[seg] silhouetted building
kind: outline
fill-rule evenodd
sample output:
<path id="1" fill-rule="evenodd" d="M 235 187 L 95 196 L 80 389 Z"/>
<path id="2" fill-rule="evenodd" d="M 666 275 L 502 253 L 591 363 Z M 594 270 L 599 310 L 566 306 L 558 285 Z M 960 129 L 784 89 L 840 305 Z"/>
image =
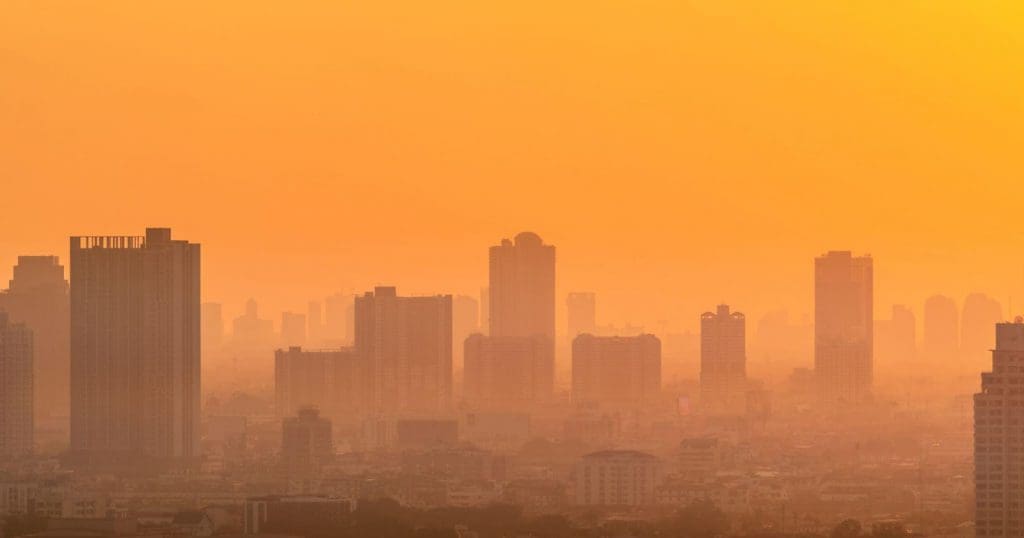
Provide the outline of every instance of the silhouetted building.
<path id="1" fill-rule="evenodd" d="M 386 413 L 435 413 L 449 408 L 452 395 L 452 296 L 398 297 L 394 287 L 379 287 L 355 299 L 355 352 L 367 361 L 373 406 L 376 411 Z"/>
<path id="2" fill-rule="evenodd" d="M 306 316 L 302 314 L 287 311 L 282 312 L 281 329 L 281 341 L 284 346 L 301 346 L 305 344 L 307 336 L 306 328 Z"/>
<path id="3" fill-rule="evenodd" d="M 741 415 L 745 412 L 745 397 L 747 388 L 746 367 L 746 345 L 745 318 L 743 314 L 738 312 L 730 313 L 728 305 L 718 305 L 716 312 L 706 312 L 701 315 L 701 404 L 705 411 L 712 414 L 722 414 Z"/>
<path id="4" fill-rule="evenodd" d="M 331 421 L 320 416 L 320 411 L 316 407 L 307 406 L 298 410 L 296 416 L 283 418 L 282 427 L 281 460 L 284 467 L 291 473 L 302 473 L 314 471 L 334 457 L 332 426 Z"/>
<path id="5" fill-rule="evenodd" d="M 661 342 L 656 336 L 648 334 L 632 337 L 601 337 L 585 334 L 574 338 L 572 348 L 572 401 L 577 404 L 592 404 L 612 406 L 637 406 L 655 403 L 660 396 L 661 382 Z"/>
<path id="6" fill-rule="evenodd" d="M 965 365 L 972 371 L 976 371 L 984 365 L 988 353 L 994 346 L 994 337 L 991 329 L 995 324 L 1004 320 L 1001 305 L 998 301 L 982 293 L 972 293 L 966 297 L 961 318 L 960 363 Z"/>
<path id="7" fill-rule="evenodd" d="M 246 303 L 245 311 L 243 315 L 233 319 L 233 327 L 232 340 L 238 346 L 246 348 L 261 347 L 270 347 L 273 342 L 273 324 L 271 320 L 259 318 L 257 302 L 253 299 L 249 299 Z"/>
<path id="8" fill-rule="evenodd" d="M 223 344 L 224 330 L 224 323 L 221 303 L 208 303 L 201 304 L 201 314 L 202 332 L 201 337 L 202 349 L 205 351 L 219 348 Z"/>
<path id="9" fill-rule="evenodd" d="M 147 228 L 145 236 L 71 237 L 71 446 L 76 453 L 107 454 L 129 453 L 157 458 L 189 458 L 198 456 L 200 435 L 200 245 L 172 239 L 170 228 Z"/>
<path id="10" fill-rule="evenodd" d="M 530 232 L 524 232 L 517 235 L 513 241 L 504 238 L 499 246 L 491 246 L 489 254 L 489 280 L 490 336 L 526 336 L 545 335 L 553 344 L 555 336 L 555 246 L 545 245 L 539 236 Z"/>
<path id="11" fill-rule="evenodd" d="M 576 465 L 574 473 L 575 483 L 575 504 L 594 506 L 647 506 L 655 503 L 655 490 L 662 478 L 663 468 L 661 460 L 650 454 L 632 450 L 606 450 L 588 454 L 582 457 Z"/>
<path id="12" fill-rule="evenodd" d="M 286 350 L 277 350 L 275 354 L 275 392 L 277 414 L 282 417 L 293 415 L 304 407 L 313 406 L 321 410 L 325 416 L 336 422 L 353 418 L 367 410 L 368 398 L 368 374 L 365 362 L 360 360 L 352 348 L 344 348 L 329 350 L 304 350 L 300 347 L 291 347 Z"/>
<path id="13" fill-rule="evenodd" d="M 923 333 L 922 347 L 925 360 L 930 363 L 942 365 L 953 365 L 957 359 L 959 346 L 958 314 L 955 301 L 951 298 L 939 295 L 928 297 L 925 303 L 924 310 Z"/>
<path id="14" fill-rule="evenodd" d="M 1024 512 L 1020 509 L 1019 500 L 1024 490 L 1024 483 L 1020 478 L 1020 456 L 1024 449 L 1024 440 L 1020 418 L 1024 413 L 1024 401 L 1019 398 L 1022 380 L 1018 373 L 1024 369 L 1024 324 L 1019 316 L 1014 323 L 1000 323 L 995 325 L 995 347 L 992 353 L 991 372 L 981 373 L 981 392 L 974 395 L 974 451 L 975 473 L 975 528 L 977 536 L 1020 536 L 1024 531 Z"/>
<path id="15" fill-rule="evenodd" d="M 567 322 L 568 338 L 571 340 L 580 334 L 596 334 L 597 330 L 596 313 L 596 295 L 591 292 L 576 292 L 568 294 L 566 303 L 567 305 Z"/>
<path id="16" fill-rule="evenodd" d="M 8 313 L 11 322 L 24 323 L 34 334 L 34 374 L 35 384 L 33 405 L 36 417 L 66 417 L 69 411 L 69 400 L 70 354 L 69 293 L 63 267 L 56 256 L 19 256 L 7 291 L 0 292 L 0 310 Z"/>
<path id="17" fill-rule="evenodd" d="M 898 364 L 906 364 L 914 359 L 916 355 L 916 320 L 912 311 L 904 305 L 893 305 L 890 319 L 875 321 L 875 357 L 879 363 Z"/>
<path id="18" fill-rule="evenodd" d="M 32 452 L 34 437 L 33 394 L 33 333 L 22 323 L 14 323 L 10 321 L 7 314 L 0 310 L 0 456 L 8 457 L 25 455 Z"/>
<path id="19" fill-rule="evenodd" d="M 822 400 L 834 402 L 859 403 L 870 398 L 873 376 L 873 264 L 870 256 L 854 257 L 847 251 L 832 251 L 815 259 L 815 370 Z"/>
<path id="20" fill-rule="evenodd" d="M 464 363 L 464 349 L 462 344 L 468 336 L 479 331 L 479 303 L 475 298 L 464 295 L 453 296 L 452 306 L 453 356 L 456 370 L 462 370 Z"/>
<path id="21" fill-rule="evenodd" d="M 554 368 L 551 342 L 543 335 L 528 337 L 492 337 L 475 334 L 465 340 L 464 398 L 469 406 L 476 409 L 515 409 L 551 400 L 554 380 L 552 375 Z"/>

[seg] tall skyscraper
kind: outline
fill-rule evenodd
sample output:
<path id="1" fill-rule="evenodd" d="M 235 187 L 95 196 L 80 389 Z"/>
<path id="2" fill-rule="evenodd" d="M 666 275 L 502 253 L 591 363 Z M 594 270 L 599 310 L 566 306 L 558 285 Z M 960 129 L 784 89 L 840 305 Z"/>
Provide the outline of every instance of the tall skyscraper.
<path id="1" fill-rule="evenodd" d="M 192 458 L 199 455 L 200 419 L 200 245 L 171 238 L 170 228 L 147 228 L 145 236 L 92 236 L 71 238 L 71 446 L 75 454 L 118 457 L 129 455 L 160 459 Z"/>
<path id="2" fill-rule="evenodd" d="M 849 251 L 831 251 L 815 260 L 815 369 L 822 398 L 827 401 L 842 403 L 860 403 L 870 398 L 873 379 L 873 265 L 870 256 L 854 257 Z"/>
<path id="3" fill-rule="evenodd" d="M 37 418 L 66 417 L 69 411 L 69 373 L 70 367 L 69 348 L 70 332 L 68 283 L 65 278 L 64 269 L 56 256 L 19 256 L 8 291 L 0 292 L 0 311 L 7 311 L 11 322 L 23 322 L 34 334 L 34 373 L 35 383 L 33 407 Z"/>
<path id="4" fill-rule="evenodd" d="M 201 304 L 201 318 L 202 328 L 201 341 L 203 351 L 218 349 L 223 343 L 224 333 L 224 321 L 222 311 L 222 305 L 218 303 L 207 302 Z"/>
<path id="5" fill-rule="evenodd" d="M 1004 320 L 1001 304 L 996 300 L 982 293 L 972 293 L 966 297 L 961 318 L 960 363 L 972 371 L 976 371 L 984 365 L 988 354 L 994 345 L 994 337 L 991 329 L 995 324 Z"/>
<path id="6" fill-rule="evenodd" d="M 7 314 L 0 310 L 0 456 L 7 457 L 27 455 L 32 451 L 34 435 L 33 404 L 33 334 L 23 323 L 14 323 L 10 321 Z"/>
<path id="7" fill-rule="evenodd" d="M 555 246 L 545 245 L 539 236 L 530 232 L 524 232 L 517 235 L 513 241 L 504 238 L 499 246 L 491 246 L 489 254 L 489 319 L 491 336 L 524 336 L 545 335 L 554 343 L 555 333 Z"/>
<path id="8" fill-rule="evenodd" d="M 959 347 L 958 313 L 955 301 L 948 297 L 935 294 L 927 299 L 924 306 L 923 339 L 922 343 L 924 359 L 930 363 L 941 365 L 953 365 L 957 359 Z"/>
<path id="9" fill-rule="evenodd" d="M 528 337 L 490 337 L 475 333 L 465 340 L 464 398 L 471 407 L 477 409 L 491 409 L 516 410 L 550 400 L 553 392 L 553 362 L 551 342 L 543 335 Z"/>
<path id="10" fill-rule="evenodd" d="M 661 342 L 656 336 L 648 334 L 632 337 L 601 337 L 584 334 L 573 339 L 572 352 L 572 399 L 574 403 L 588 405 L 607 405 L 612 407 L 643 406 L 656 402 L 660 396 L 661 382 Z"/>
<path id="11" fill-rule="evenodd" d="M 581 334 L 597 334 L 596 311 L 596 295 L 591 292 L 574 292 L 568 294 L 566 303 L 567 309 L 567 323 L 568 337 L 570 341 L 577 336 Z"/>
<path id="12" fill-rule="evenodd" d="M 746 372 L 746 347 L 745 316 L 738 312 L 730 312 L 728 305 L 718 305 L 716 312 L 705 312 L 701 317 L 701 404 L 706 411 L 713 414 L 741 415 L 745 412 L 747 383 Z"/>
<path id="13" fill-rule="evenodd" d="M 373 409 L 384 414 L 430 414 L 449 409 L 452 395 L 452 299 L 450 295 L 422 297 L 398 297 L 394 287 L 379 287 L 355 299 L 355 351 L 367 362 Z"/>
<path id="14" fill-rule="evenodd" d="M 1000 323 L 995 325 L 995 347 L 992 353 L 991 372 L 981 373 L 981 392 L 974 395 L 975 532 L 978 537 L 996 537 L 1021 536 L 1024 531 L 1024 513 L 1020 506 L 1020 499 L 1024 491 L 1024 483 L 1021 479 L 1022 466 L 1020 456 L 1024 449 L 1024 426 L 1019 419 L 1024 413 L 1024 401 L 1019 398 L 1021 378 L 1018 373 L 1024 366 L 1024 323 L 1019 316 L 1014 323 Z"/>

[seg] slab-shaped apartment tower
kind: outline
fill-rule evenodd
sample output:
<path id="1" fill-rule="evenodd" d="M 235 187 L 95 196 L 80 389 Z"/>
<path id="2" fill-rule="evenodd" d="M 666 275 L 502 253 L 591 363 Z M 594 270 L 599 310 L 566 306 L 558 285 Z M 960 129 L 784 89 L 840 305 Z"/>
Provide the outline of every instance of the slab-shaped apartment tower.
<path id="1" fill-rule="evenodd" d="M 170 228 L 148 228 L 145 236 L 94 236 L 72 237 L 70 242 L 71 356 L 71 448 L 75 454 L 110 458 L 122 455 L 167 460 L 190 458 L 199 456 L 200 394 L 200 245 L 181 240 L 172 240 Z"/>

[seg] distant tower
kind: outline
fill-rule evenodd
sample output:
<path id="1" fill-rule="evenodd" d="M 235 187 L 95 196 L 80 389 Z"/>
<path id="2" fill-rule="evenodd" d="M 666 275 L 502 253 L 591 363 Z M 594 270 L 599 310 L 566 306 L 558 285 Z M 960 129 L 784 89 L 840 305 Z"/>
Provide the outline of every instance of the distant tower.
<path id="1" fill-rule="evenodd" d="M 993 348 L 994 338 L 991 329 L 995 324 L 1004 320 L 1001 304 L 996 300 L 982 293 L 972 293 L 965 298 L 961 320 L 960 362 L 974 371 L 983 366 L 989 351 Z"/>
<path id="2" fill-rule="evenodd" d="M 170 228 L 147 228 L 145 236 L 72 237 L 70 241 L 71 259 L 71 444 L 73 452 L 111 456 L 128 454 L 161 459 L 193 458 L 199 456 L 200 426 L 200 245 L 181 240 L 172 240 Z"/>
<path id="3" fill-rule="evenodd" d="M 34 410 L 37 418 L 66 417 L 69 411 L 69 398 L 70 356 L 69 289 L 63 267 L 56 256 L 19 256 L 8 291 L 0 292 L 0 311 L 7 311 L 11 323 L 24 323 L 34 334 Z"/>
<path id="4" fill-rule="evenodd" d="M 545 335 L 554 343 L 555 333 L 555 247 L 544 243 L 538 235 L 524 231 L 515 237 L 514 242 L 506 239 L 498 246 L 491 246 L 489 256 L 489 280 L 490 336 L 524 336 Z"/>
<path id="5" fill-rule="evenodd" d="M 718 305 L 716 312 L 705 312 L 701 317 L 701 402 L 704 409 L 713 414 L 741 415 L 745 412 L 747 381 L 746 377 L 745 318 L 743 314 L 738 312 L 730 313 L 728 305 Z"/>
<path id="6" fill-rule="evenodd" d="M 869 399 L 873 378 L 873 264 L 870 256 L 854 257 L 847 251 L 832 251 L 815 259 L 815 370 L 818 380 L 818 388 L 823 400 L 838 403 L 860 403 Z"/>
<path id="7" fill-rule="evenodd" d="M 661 341 L 653 335 L 645 334 L 633 337 L 601 337 L 585 334 L 574 338 L 572 348 L 572 399 L 575 404 L 637 407 L 651 404 L 659 400 L 661 387 Z"/>
<path id="8" fill-rule="evenodd" d="M 33 448 L 34 421 L 33 416 L 33 332 L 23 324 L 10 322 L 6 313 L 0 311 L 0 455 L 5 457 L 22 456 L 30 453 Z"/>
<path id="9" fill-rule="evenodd" d="M 379 287 L 355 299 L 355 352 L 368 363 L 368 385 L 373 398 L 373 408 L 379 412 L 390 414 L 433 414 L 449 409 L 452 393 L 452 296 L 399 297 L 394 287 Z"/>
<path id="10" fill-rule="evenodd" d="M 587 333 L 592 334 L 597 333 L 596 314 L 596 295 L 591 292 L 575 292 L 568 294 L 566 302 L 567 308 L 567 321 L 568 337 L 570 341 L 578 335 Z"/>
<path id="11" fill-rule="evenodd" d="M 959 346 L 958 313 L 955 301 L 951 298 L 939 295 L 928 297 L 925 303 L 924 310 L 923 335 L 923 346 L 924 358 L 927 362 L 938 365 L 953 365 L 957 359 Z"/>
<path id="12" fill-rule="evenodd" d="M 1024 525 L 1024 514 L 1017 505 L 1024 488 L 1020 478 L 1020 455 L 1024 450 L 1024 427 L 1018 418 L 1024 414 L 1024 402 L 1018 396 L 1021 379 L 1018 373 L 1024 365 L 1024 324 L 1019 316 L 1014 323 L 1000 323 L 995 326 L 995 348 L 992 352 L 991 372 L 981 373 L 981 392 L 974 395 L 974 451 L 975 473 L 975 524 L 977 536 L 1020 536 Z"/>

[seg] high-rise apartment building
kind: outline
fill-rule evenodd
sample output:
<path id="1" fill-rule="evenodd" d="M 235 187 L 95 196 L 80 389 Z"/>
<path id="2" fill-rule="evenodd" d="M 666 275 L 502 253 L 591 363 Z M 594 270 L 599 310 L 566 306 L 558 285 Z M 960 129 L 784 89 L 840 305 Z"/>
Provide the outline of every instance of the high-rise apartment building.
<path id="1" fill-rule="evenodd" d="M 275 387 L 277 416 L 284 417 L 293 415 L 304 407 L 312 406 L 317 408 L 328 418 L 335 422 L 354 419 L 367 410 L 368 398 L 366 365 L 351 347 L 325 350 L 304 350 L 300 346 L 275 351 Z"/>
<path id="2" fill-rule="evenodd" d="M 1024 401 L 1019 396 L 1024 388 L 1024 379 L 1018 373 L 1024 370 L 1024 322 L 1019 316 L 1014 323 L 1000 323 L 995 325 L 995 347 L 992 351 L 991 372 L 981 373 L 981 391 L 974 396 L 975 528 L 977 537 L 1007 537 L 1024 535 L 1024 510 L 1021 505 L 1021 498 L 1024 493 L 1024 462 L 1020 459 L 1024 449 L 1024 424 L 1020 420 L 1024 413 Z"/>
<path id="3" fill-rule="evenodd" d="M 394 287 L 378 287 L 355 299 L 355 352 L 366 362 L 373 410 L 386 414 L 430 414 L 448 409 L 452 395 L 452 296 L 399 297 Z"/>
<path id="4" fill-rule="evenodd" d="M 69 410 L 69 372 L 70 368 L 69 347 L 69 293 L 63 267 L 56 256 L 19 256 L 7 291 L 0 292 L 0 310 L 8 313 L 10 321 L 24 323 L 34 334 L 34 375 L 35 383 L 33 407 L 37 418 L 67 417 Z"/>
<path id="5" fill-rule="evenodd" d="M 171 238 L 170 228 L 148 228 L 145 236 L 88 236 L 71 238 L 71 448 L 80 455 L 111 456 L 133 455 L 159 459 L 193 458 L 199 455 L 200 427 L 200 245 Z"/>
<path id="6" fill-rule="evenodd" d="M 715 312 L 706 312 L 701 315 L 701 369 L 700 373 L 701 393 L 701 405 L 707 413 L 717 414 L 741 415 L 745 412 L 747 383 L 746 372 L 746 343 L 745 316 L 738 312 L 730 312 L 729 305 L 718 305 Z"/>
<path id="7" fill-rule="evenodd" d="M 32 451 L 34 435 L 33 404 L 33 334 L 24 323 L 12 323 L 5 312 L 0 311 L 0 456 L 7 457 L 27 455 Z"/>
<path id="8" fill-rule="evenodd" d="M 543 335 L 528 337 L 491 337 L 475 333 L 464 341 L 465 362 L 463 392 L 465 401 L 474 409 L 516 410 L 550 400 L 553 392 L 553 358 L 551 342 Z"/>
<path id="9" fill-rule="evenodd" d="M 849 251 L 832 251 L 815 259 L 815 371 L 821 397 L 825 401 L 850 404 L 864 402 L 870 398 L 873 379 L 873 260 L 868 256 L 854 257 Z"/>
<path id="10" fill-rule="evenodd" d="M 577 336 L 581 334 L 597 334 L 596 309 L 596 294 L 591 292 L 574 292 L 568 294 L 566 302 L 567 310 L 567 325 L 568 337 L 570 341 Z"/>
<path id="11" fill-rule="evenodd" d="M 555 247 L 544 243 L 538 235 L 528 232 L 517 234 L 514 241 L 504 239 L 499 246 L 489 247 L 489 320 L 491 336 L 528 336 L 540 335 L 547 336 L 553 343 L 555 336 Z"/>
<path id="12" fill-rule="evenodd" d="M 613 407 L 631 407 L 647 405 L 656 402 L 660 396 L 661 382 L 661 341 L 653 335 L 647 334 L 631 337 L 599 337 L 583 333 L 573 340 L 572 351 L 572 399 L 574 403 L 588 405 L 605 405 Z"/>

